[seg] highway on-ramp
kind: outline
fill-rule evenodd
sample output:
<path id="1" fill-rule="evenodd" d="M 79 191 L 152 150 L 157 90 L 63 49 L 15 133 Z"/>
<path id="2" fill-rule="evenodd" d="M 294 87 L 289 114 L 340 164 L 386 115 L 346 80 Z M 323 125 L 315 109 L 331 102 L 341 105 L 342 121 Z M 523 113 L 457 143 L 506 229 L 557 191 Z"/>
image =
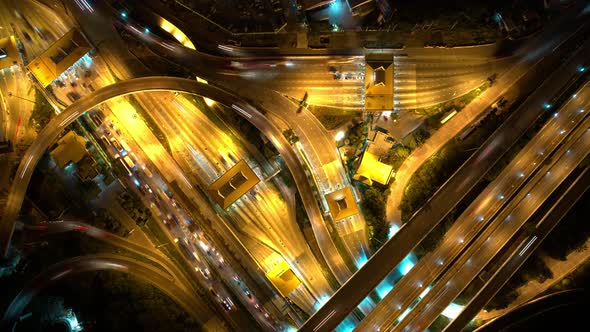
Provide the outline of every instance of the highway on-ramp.
<path id="1" fill-rule="evenodd" d="M 153 248 L 146 248 L 117 235 L 101 229 L 81 221 L 59 220 L 33 225 L 25 224 L 24 229 L 37 236 L 45 236 L 62 233 L 71 232 L 78 232 L 84 235 L 126 250 L 143 257 L 162 267 L 166 272 L 175 277 L 175 282 L 177 286 L 187 291 L 191 290 L 190 284 L 185 275 L 176 265 L 171 263 L 169 259 Z"/>
<path id="2" fill-rule="evenodd" d="M 289 144 L 278 129 L 269 123 L 267 119 L 254 108 L 239 98 L 212 86 L 185 79 L 166 77 L 148 77 L 120 82 L 96 91 L 92 94 L 82 98 L 54 118 L 40 134 L 24 155 L 13 182 L 0 228 L 0 243 L 5 252 L 8 248 L 13 230 L 16 217 L 20 209 L 29 182 L 36 164 L 48 147 L 52 145 L 65 127 L 74 121 L 86 111 L 98 104 L 115 97 L 141 91 L 179 91 L 198 94 L 225 104 L 240 115 L 244 117 L 266 135 L 277 148 L 291 171 L 311 220 L 312 218 L 323 220 L 318 206 L 309 184 L 305 173 Z M 331 254 L 338 255 L 335 247 Z M 329 243 L 333 242 L 328 238 Z"/>

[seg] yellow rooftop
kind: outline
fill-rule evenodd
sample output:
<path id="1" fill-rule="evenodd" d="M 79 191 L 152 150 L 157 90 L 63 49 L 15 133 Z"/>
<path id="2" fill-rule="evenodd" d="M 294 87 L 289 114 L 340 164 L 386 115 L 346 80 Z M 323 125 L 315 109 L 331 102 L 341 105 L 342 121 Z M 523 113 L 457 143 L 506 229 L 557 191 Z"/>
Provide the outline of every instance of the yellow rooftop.
<path id="1" fill-rule="evenodd" d="M 358 213 L 358 208 L 353 196 L 351 188 L 348 186 L 344 188 L 330 193 L 325 196 L 332 218 L 336 221 L 349 217 Z"/>
<path id="2" fill-rule="evenodd" d="M 296 288 L 302 283 L 293 272 L 290 268 L 286 261 L 283 260 L 266 273 L 266 275 L 269 280 L 281 294 L 283 297 L 287 296 Z"/>
<path id="3" fill-rule="evenodd" d="M 216 202 L 225 209 L 255 186 L 260 180 L 244 160 L 240 160 L 240 161 L 209 186 L 208 191 L 212 198 Z"/>
<path id="4" fill-rule="evenodd" d="M 393 170 L 392 166 L 386 164 L 379 161 L 376 156 L 367 151 L 366 150 L 361 158 L 360 164 L 353 178 L 369 185 L 372 185 L 374 180 L 375 181 L 382 184 L 387 185 L 393 175 Z"/>
<path id="5" fill-rule="evenodd" d="M 365 109 L 368 111 L 378 111 L 393 110 L 393 58 L 391 54 L 366 54 L 365 77 Z"/>
<path id="6" fill-rule="evenodd" d="M 66 166 L 71 162 L 77 163 L 85 156 L 87 151 L 85 147 L 86 141 L 83 137 L 78 135 L 74 131 L 70 131 L 58 141 L 58 146 L 50 152 L 51 159 L 52 158 L 60 168 L 64 168 Z"/>
<path id="7" fill-rule="evenodd" d="M 91 48 L 78 30 L 72 29 L 49 47 L 49 48 L 38 57 L 29 63 L 27 67 L 44 87 L 47 86 L 66 70 L 87 53 Z"/>
<path id="8" fill-rule="evenodd" d="M 19 55 L 18 50 L 14 36 L 8 36 L 10 37 L 0 38 L 0 69 L 8 68 L 14 65 L 17 65 L 22 63 L 21 59 Z"/>

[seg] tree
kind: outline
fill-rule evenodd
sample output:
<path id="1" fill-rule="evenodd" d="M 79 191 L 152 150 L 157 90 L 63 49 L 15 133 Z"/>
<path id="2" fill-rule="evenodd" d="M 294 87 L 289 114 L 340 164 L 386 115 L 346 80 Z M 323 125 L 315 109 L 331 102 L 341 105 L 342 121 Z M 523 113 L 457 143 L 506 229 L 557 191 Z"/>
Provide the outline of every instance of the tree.
<path id="1" fill-rule="evenodd" d="M 397 144 L 384 155 L 381 160 L 384 163 L 391 165 L 395 171 L 398 169 L 411 153 L 411 149 L 410 148 L 400 144 Z"/>
<path id="2" fill-rule="evenodd" d="M 422 128 L 420 128 L 413 132 L 409 140 L 408 145 L 413 151 L 415 149 L 421 145 L 430 137 L 430 133 L 426 130 Z"/>
<path id="3" fill-rule="evenodd" d="M 362 203 L 361 205 L 364 217 L 369 229 L 370 240 L 370 244 L 373 250 L 377 250 L 381 245 L 387 241 L 389 233 L 389 226 L 386 220 L 386 202 L 389 191 L 387 186 L 380 187 L 376 185 L 374 187 L 370 187 L 362 192 Z"/>
<path id="4" fill-rule="evenodd" d="M 34 128 L 36 132 L 38 132 L 45 127 L 48 122 L 50 121 L 54 114 L 53 108 L 51 106 L 47 101 L 44 96 L 40 91 L 36 90 L 35 97 L 35 105 L 33 111 L 29 120 L 29 126 L 34 124 Z"/>

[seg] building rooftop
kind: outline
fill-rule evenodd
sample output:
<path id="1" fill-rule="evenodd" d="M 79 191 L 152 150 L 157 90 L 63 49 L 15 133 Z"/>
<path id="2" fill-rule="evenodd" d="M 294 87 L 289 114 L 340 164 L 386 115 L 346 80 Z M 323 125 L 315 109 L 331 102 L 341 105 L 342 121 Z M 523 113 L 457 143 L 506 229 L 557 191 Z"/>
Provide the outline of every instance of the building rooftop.
<path id="1" fill-rule="evenodd" d="M 72 29 L 49 47 L 49 48 L 38 57 L 30 62 L 27 67 L 43 86 L 47 86 L 72 65 L 90 51 L 90 46 L 78 30 Z"/>
<path id="2" fill-rule="evenodd" d="M 86 141 L 83 137 L 78 135 L 74 131 L 70 131 L 65 135 L 57 142 L 58 146 L 50 152 L 50 156 L 56 163 L 60 168 L 64 168 L 68 164 L 71 162 L 77 163 L 85 156 L 87 152 L 85 147 Z"/>
<path id="3" fill-rule="evenodd" d="M 365 79 L 365 109 L 368 111 L 378 111 L 393 110 L 393 58 L 391 54 L 366 54 Z"/>
<path id="4" fill-rule="evenodd" d="M 283 260 L 282 262 L 276 265 L 270 270 L 266 274 L 267 277 L 276 288 L 280 292 L 282 296 L 287 296 L 296 288 L 302 283 L 293 272 L 290 268 L 286 261 Z"/>
<path id="5" fill-rule="evenodd" d="M 86 155 L 79 161 L 77 165 L 78 171 L 78 176 L 81 180 L 85 181 L 92 180 L 99 174 L 97 169 L 95 167 L 95 163 L 93 159 L 88 155 Z"/>
<path id="6" fill-rule="evenodd" d="M 21 59 L 19 55 L 18 50 L 14 36 L 8 36 L 10 37 L 0 38 L 0 69 L 8 68 L 14 65 L 17 65 L 22 63 Z"/>
<path id="7" fill-rule="evenodd" d="M 225 209 L 255 186 L 260 180 L 244 160 L 240 160 L 240 161 L 209 186 L 208 191 L 212 198 L 216 202 Z"/>
<path id="8" fill-rule="evenodd" d="M 331 214 L 334 221 L 337 221 L 348 217 L 357 214 L 359 211 L 353 195 L 350 186 L 344 188 L 330 193 L 325 196 Z"/>
<path id="9" fill-rule="evenodd" d="M 367 151 L 379 158 L 388 152 L 392 147 L 394 143 L 393 139 L 386 133 L 380 130 L 376 130 L 371 140 L 367 148 Z"/>
<path id="10" fill-rule="evenodd" d="M 371 153 L 367 151 L 365 151 L 361 159 L 360 163 L 354 176 L 353 177 L 354 179 L 370 185 L 375 181 L 384 185 L 387 185 L 393 175 L 393 170 L 392 166 L 386 164 L 379 161 L 377 157 Z"/>

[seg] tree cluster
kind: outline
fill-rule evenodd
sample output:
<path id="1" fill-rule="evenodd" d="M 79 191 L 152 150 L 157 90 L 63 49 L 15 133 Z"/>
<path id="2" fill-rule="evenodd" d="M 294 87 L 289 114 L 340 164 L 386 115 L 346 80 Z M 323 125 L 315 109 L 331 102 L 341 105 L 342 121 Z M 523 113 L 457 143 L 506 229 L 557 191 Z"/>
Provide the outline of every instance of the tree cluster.
<path id="1" fill-rule="evenodd" d="M 423 128 L 419 128 L 413 132 L 407 140 L 407 145 L 409 149 L 413 151 L 414 150 L 420 146 L 431 136 L 429 131 Z"/>
<path id="2" fill-rule="evenodd" d="M 99 272 L 80 275 L 75 278 L 58 284 L 55 291 L 64 295 L 67 306 L 80 313 L 79 317 L 85 330 L 90 332 L 99 331 L 149 331 L 153 332 L 176 331 L 201 331 L 202 327 L 186 313 L 175 303 L 157 289 L 150 285 L 118 272 Z"/>
<path id="3" fill-rule="evenodd" d="M 386 217 L 386 205 L 389 192 L 388 187 L 375 184 L 375 185 L 362 191 L 362 201 L 361 206 L 363 214 L 369 230 L 369 237 L 371 248 L 375 251 L 388 240 L 389 230 L 389 226 Z"/>
<path id="4" fill-rule="evenodd" d="M 380 161 L 386 164 L 391 165 L 394 171 L 397 171 L 401 166 L 407 157 L 411 154 L 412 150 L 408 147 L 401 144 L 395 144 L 386 154 L 382 156 Z"/>
<path id="5" fill-rule="evenodd" d="M 405 194 L 400 204 L 401 216 L 403 223 L 407 222 L 414 213 L 427 202 L 427 201 L 438 188 L 458 167 L 465 159 L 460 151 L 454 146 L 448 146 L 425 162 L 413 175 L 406 188 Z"/>
<path id="6" fill-rule="evenodd" d="M 139 226 L 143 226 L 151 216 L 151 212 L 148 208 L 144 206 L 139 197 L 134 193 L 129 191 L 125 191 L 125 192 L 118 196 L 118 200 L 121 205 L 124 209 L 130 216 L 135 222 Z"/>
<path id="7" fill-rule="evenodd" d="M 535 253 L 530 256 L 524 264 L 509 280 L 504 286 L 485 307 L 488 310 L 501 309 L 505 308 L 519 296 L 518 288 L 530 281 L 537 280 L 540 284 L 553 277 L 551 270 L 547 267 L 542 258 L 538 253 Z"/>
<path id="8" fill-rule="evenodd" d="M 368 127 L 366 123 L 362 122 L 358 122 L 351 126 L 346 133 L 345 144 L 349 145 L 358 149 L 362 149 L 367 139 L 368 133 Z"/>
<path id="9" fill-rule="evenodd" d="M 590 223 L 588 223 L 588 217 L 590 214 L 590 194 L 587 192 L 566 216 L 555 228 L 543 243 L 542 246 L 543 251 L 553 258 L 560 260 L 566 260 L 567 256 L 573 251 L 580 249 L 586 242 L 590 234 Z"/>
<path id="10" fill-rule="evenodd" d="M 33 126 L 37 133 L 41 131 L 50 121 L 54 114 L 54 110 L 45 98 L 42 93 L 37 90 L 35 94 L 35 105 L 32 112 L 31 116 L 29 120 L 29 126 Z"/>
<path id="11" fill-rule="evenodd" d="M 104 208 L 100 208 L 96 213 L 94 220 L 94 226 L 103 229 L 120 236 L 125 236 L 128 231 L 118 220 L 114 219 L 112 215 Z"/>

